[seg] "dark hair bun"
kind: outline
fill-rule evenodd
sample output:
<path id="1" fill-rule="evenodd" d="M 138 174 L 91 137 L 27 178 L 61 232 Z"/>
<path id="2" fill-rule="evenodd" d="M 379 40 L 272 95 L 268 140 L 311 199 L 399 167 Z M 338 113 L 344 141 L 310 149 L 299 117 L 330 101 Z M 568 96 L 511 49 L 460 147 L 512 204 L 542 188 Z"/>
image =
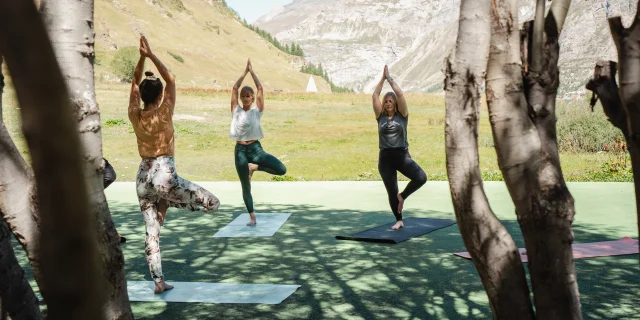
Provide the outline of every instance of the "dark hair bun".
<path id="1" fill-rule="evenodd" d="M 146 71 L 145 74 L 145 76 L 150 77 L 154 75 L 154 73 L 150 71 Z"/>

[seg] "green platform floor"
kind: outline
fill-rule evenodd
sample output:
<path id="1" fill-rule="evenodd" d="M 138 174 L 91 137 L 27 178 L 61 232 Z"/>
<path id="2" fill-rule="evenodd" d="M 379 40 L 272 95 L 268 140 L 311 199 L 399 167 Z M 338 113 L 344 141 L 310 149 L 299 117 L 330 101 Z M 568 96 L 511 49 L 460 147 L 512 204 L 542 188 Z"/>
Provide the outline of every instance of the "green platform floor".
<path id="1" fill-rule="evenodd" d="M 279 305 L 250 305 L 175 303 L 131 303 L 136 319 L 492 319 L 484 290 L 471 261 L 453 256 L 453 252 L 466 251 L 456 225 L 395 245 L 335 240 L 335 235 L 353 233 L 393 221 L 382 182 L 255 182 L 252 186 L 256 211 L 294 213 L 272 238 L 211 238 L 214 233 L 245 211 L 239 182 L 205 182 L 199 183 L 221 199 L 220 211 L 212 214 L 193 213 L 170 208 L 160 236 L 164 271 L 167 280 L 203 282 L 298 284 L 302 287 Z M 585 319 L 640 319 L 640 266 L 636 255 L 575 260 Z M 570 183 L 569 187 L 575 199 L 577 213 L 574 224 L 575 242 L 616 240 L 625 236 L 637 237 L 633 185 L 629 183 Z M 144 256 L 144 227 L 138 205 L 133 182 L 116 182 L 105 191 L 118 232 L 129 240 L 123 246 L 128 280 L 151 280 Z M 429 182 L 406 200 L 404 212 L 405 217 L 454 218 L 447 182 Z M 485 189 L 493 210 L 506 226 L 520 247 L 523 243 L 510 198 L 502 182 L 486 182 Z"/>

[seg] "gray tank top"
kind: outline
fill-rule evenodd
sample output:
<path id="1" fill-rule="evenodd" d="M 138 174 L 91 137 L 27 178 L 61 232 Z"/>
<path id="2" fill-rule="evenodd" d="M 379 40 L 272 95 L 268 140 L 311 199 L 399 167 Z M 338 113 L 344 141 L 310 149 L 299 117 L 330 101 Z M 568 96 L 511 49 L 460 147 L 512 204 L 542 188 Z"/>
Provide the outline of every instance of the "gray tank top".
<path id="1" fill-rule="evenodd" d="M 384 111 L 378 118 L 379 146 L 380 149 L 398 148 L 408 148 L 407 131 L 408 117 L 403 117 L 399 112 L 395 112 L 390 120 Z"/>

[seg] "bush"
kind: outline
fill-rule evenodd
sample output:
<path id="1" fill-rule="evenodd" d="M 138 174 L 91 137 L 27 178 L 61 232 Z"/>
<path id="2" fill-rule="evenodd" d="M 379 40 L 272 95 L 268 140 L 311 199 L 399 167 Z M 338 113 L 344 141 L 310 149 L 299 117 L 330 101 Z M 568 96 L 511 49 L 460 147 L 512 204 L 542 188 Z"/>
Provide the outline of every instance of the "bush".
<path id="1" fill-rule="evenodd" d="M 593 112 L 591 112 L 588 106 L 576 105 L 560 105 L 556 113 L 558 117 L 557 128 L 558 147 L 560 151 L 577 153 L 582 152 L 595 152 L 604 151 L 604 144 L 616 141 L 618 137 L 622 135 L 619 129 L 615 128 L 607 119 L 603 112 L 601 107 Z"/>
<path id="2" fill-rule="evenodd" d="M 124 82 L 131 83 L 133 76 L 134 70 L 137 64 L 139 57 L 139 51 L 137 47 L 131 46 L 127 46 L 125 47 L 121 47 L 116 53 L 114 58 L 111 63 L 114 74 Z"/>
<path id="3" fill-rule="evenodd" d="M 180 55 L 176 54 L 173 53 L 168 51 L 167 53 L 173 57 L 173 58 L 181 63 L 184 63 L 184 60 Z"/>
<path id="4" fill-rule="evenodd" d="M 120 119 L 109 119 L 111 120 L 107 120 L 105 124 L 105 127 L 108 127 L 120 125 L 124 125 L 126 124 L 124 120 Z"/>

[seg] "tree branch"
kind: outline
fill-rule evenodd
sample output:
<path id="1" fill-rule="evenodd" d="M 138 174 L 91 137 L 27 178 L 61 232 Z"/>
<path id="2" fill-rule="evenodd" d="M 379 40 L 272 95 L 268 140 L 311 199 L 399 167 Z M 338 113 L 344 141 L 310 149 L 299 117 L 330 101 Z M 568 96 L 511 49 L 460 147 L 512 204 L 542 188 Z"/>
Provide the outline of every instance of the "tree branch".
<path id="1" fill-rule="evenodd" d="M 544 30 L 545 10 L 545 6 L 546 0 L 537 0 L 536 5 L 536 9 L 534 22 L 533 27 L 532 59 L 531 66 L 531 71 L 536 73 L 541 71 L 543 63 Z"/>
<path id="2" fill-rule="evenodd" d="M 554 24 L 556 27 L 556 29 L 558 36 L 561 32 L 567 15 L 571 4 L 571 0 L 553 0 L 549 12 L 547 19 L 553 19 Z"/>
<path id="3" fill-rule="evenodd" d="M 629 128 L 627 124 L 627 117 L 620 98 L 618 86 L 616 80 L 616 73 L 617 63 L 612 61 L 605 61 L 601 60 L 596 63 L 593 78 L 588 81 L 585 88 L 595 93 L 600 100 L 604 111 L 610 122 L 617 128 L 621 130 L 625 137 L 629 137 Z"/>

